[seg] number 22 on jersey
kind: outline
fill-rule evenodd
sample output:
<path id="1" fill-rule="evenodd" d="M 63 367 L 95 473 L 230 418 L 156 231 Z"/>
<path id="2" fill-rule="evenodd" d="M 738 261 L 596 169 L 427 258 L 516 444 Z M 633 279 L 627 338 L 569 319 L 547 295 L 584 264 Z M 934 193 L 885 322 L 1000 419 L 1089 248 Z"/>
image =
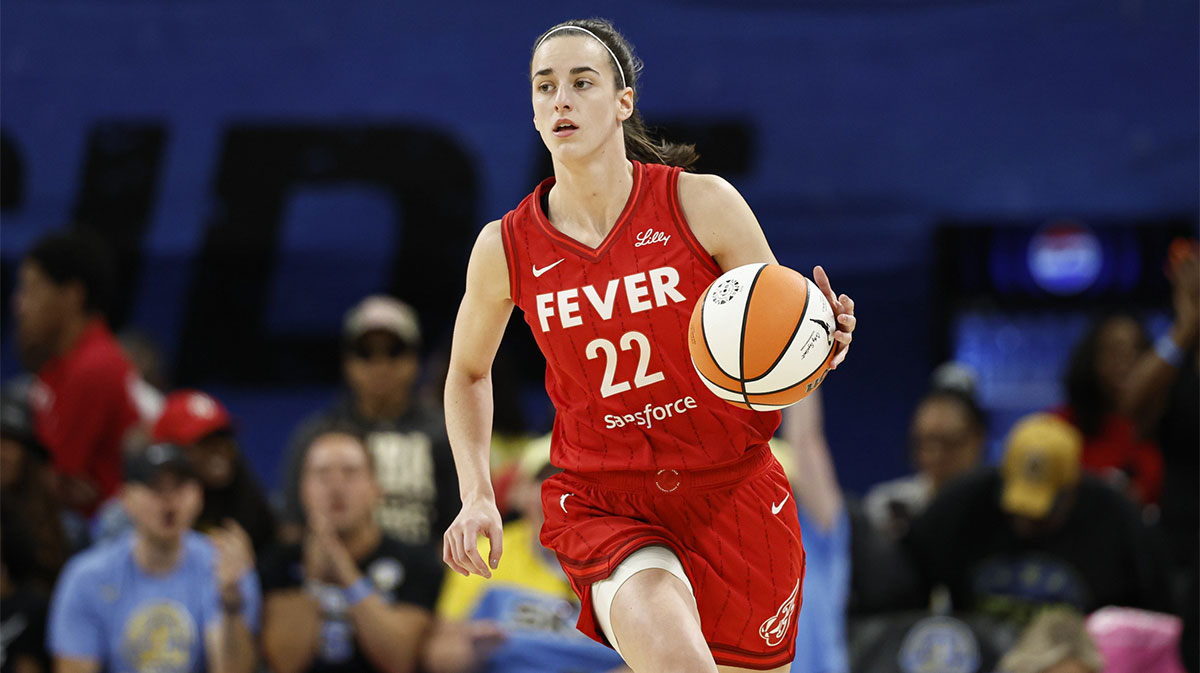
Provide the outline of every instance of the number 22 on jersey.
<path id="1" fill-rule="evenodd" d="M 586 354 L 589 360 L 598 358 L 602 351 L 605 357 L 605 370 L 600 392 L 604 398 L 630 390 L 632 385 L 627 381 L 614 381 L 617 365 L 618 352 L 616 346 L 610 341 L 604 338 L 596 338 L 586 345 Z M 620 337 L 620 347 L 622 351 L 630 351 L 636 342 L 639 357 L 633 385 L 639 388 L 645 387 L 664 380 L 666 376 L 660 371 L 648 374 L 651 346 L 646 336 L 639 331 L 629 331 Z"/>

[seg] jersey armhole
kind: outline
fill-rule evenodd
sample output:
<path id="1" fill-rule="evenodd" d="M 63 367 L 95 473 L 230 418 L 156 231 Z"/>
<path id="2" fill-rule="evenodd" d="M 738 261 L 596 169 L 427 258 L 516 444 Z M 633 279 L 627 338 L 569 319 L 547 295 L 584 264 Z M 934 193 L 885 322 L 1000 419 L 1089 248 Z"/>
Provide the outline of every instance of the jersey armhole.
<path id="1" fill-rule="evenodd" d="M 682 238 L 696 258 L 708 269 L 718 276 L 722 274 L 720 267 L 695 236 L 684 215 L 679 195 L 679 177 L 683 169 L 679 167 L 673 167 L 668 177 L 668 183 L 669 205 L 677 228 Z"/>
<path id="2" fill-rule="evenodd" d="M 501 221 L 501 233 L 508 271 L 510 290 L 510 298 L 514 304 L 519 304 L 520 278 L 517 272 L 518 266 L 513 238 L 514 234 L 511 230 L 513 226 L 513 211 L 504 215 Z"/>

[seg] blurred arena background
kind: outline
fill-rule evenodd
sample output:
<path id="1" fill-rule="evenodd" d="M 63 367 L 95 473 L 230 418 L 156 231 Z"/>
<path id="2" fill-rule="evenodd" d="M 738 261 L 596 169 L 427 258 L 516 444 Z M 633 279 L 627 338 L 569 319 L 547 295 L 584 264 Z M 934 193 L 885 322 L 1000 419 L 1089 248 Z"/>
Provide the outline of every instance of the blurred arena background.
<path id="1" fill-rule="evenodd" d="M 545 152 L 532 127 L 524 85 L 531 35 L 566 16 L 603 14 L 631 36 L 647 65 L 640 102 L 645 117 L 671 137 L 698 143 L 704 170 L 726 175 L 753 206 L 781 262 L 807 272 L 818 262 L 827 266 L 838 290 L 856 298 L 864 323 L 851 366 L 825 386 L 835 460 L 845 487 L 854 492 L 906 469 L 903 437 L 917 388 L 938 363 L 958 354 L 983 370 L 985 406 L 1006 418 L 1054 402 L 1062 359 L 1092 310 L 1124 304 L 1148 315 L 1165 314 L 1170 302 L 1160 263 L 1171 234 L 1195 230 L 1197 199 L 1197 7 L 1191 2 L 1057 0 L 1050 2 L 683 2 L 504 4 L 493 3 L 39 2 L 6 1 L 2 29 L 3 282 L 10 289 L 15 266 L 37 235 L 72 222 L 94 227 L 117 247 L 122 269 L 113 326 L 139 329 L 161 344 L 171 383 L 212 389 L 244 423 L 244 445 L 267 484 L 276 484 L 276 457 L 291 427 L 337 383 L 336 343 L 342 312 L 373 290 L 390 291 L 420 310 L 433 351 L 444 350 L 470 244 L 484 222 L 499 217 L 549 172 Z M 1047 291 L 1029 276 L 1027 246 L 1033 232 L 1059 218 L 1081 223 L 1099 238 L 1094 261 L 1061 256 L 1060 264 L 1098 265 L 1095 280 L 1069 292 Z M 549 423 L 535 350 L 514 348 L 527 422 L 542 429 Z M 20 371 L 4 321 L 4 377 Z"/>
<path id="2" fill-rule="evenodd" d="M 65 226 L 91 227 L 111 244 L 120 262 L 112 326 L 144 334 L 161 349 L 166 386 L 200 388 L 224 401 L 237 422 L 242 448 L 263 483 L 274 490 L 282 476 L 281 456 L 296 423 L 337 394 L 342 316 L 360 297 L 389 292 L 418 309 L 424 329 L 423 381 L 435 396 L 473 237 L 552 172 L 531 121 L 526 68 L 533 39 L 548 26 L 574 16 L 607 16 L 633 41 L 646 65 L 638 106 L 668 138 L 697 143 L 702 171 L 722 174 L 753 207 L 781 263 L 808 274 L 818 262 L 828 270 L 835 289 L 855 298 L 860 325 L 848 365 L 825 382 L 826 433 L 842 487 L 853 495 L 910 470 L 907 435 L 914 408 L 936 366 L 955 359 L 977 370 L 979 400 L 990 418 L 989 458 L 998 459 L 1001 438 L 1015 418 L 1062 403 L 1062 378 L 1069 350 L 1093 318 L 1112 310 L 1132 310 L 1157 337 L 1171 320 L 1171 290 L 1162 268 L 1174 237 L 1196 237 L 1200 178 L 1198 3 L 1181 0 L 742 0 L 536 3 L 274 2 L 215 0 L 5 0 L 0 28 L 0 288 L 0 378 L 24 374 L 14 346 L 11 298 L 17 266 L 38 237 Z M 541 435 L 552 421 L 537 349 L 516 314 L 497 366 L 497 392 L 513 402 L 497 412 L 502 429 Z"/>

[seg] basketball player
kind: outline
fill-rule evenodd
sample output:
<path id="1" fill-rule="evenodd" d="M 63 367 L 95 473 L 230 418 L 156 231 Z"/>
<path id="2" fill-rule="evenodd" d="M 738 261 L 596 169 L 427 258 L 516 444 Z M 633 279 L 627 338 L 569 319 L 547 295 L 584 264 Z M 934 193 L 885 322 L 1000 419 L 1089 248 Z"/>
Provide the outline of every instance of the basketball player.
<path id="1" fill-rule="evenodd" d="M 638 64 L 629 45 L 607 21 L 587 20 L 559 24 L 536 40 L 530 70 L 534 125 L 552 155 L 555 173 L 507 215 L 483 228 L 470 257 L 466 290 L 457 318 L 445 397 L 448 428 L 460 482 L 462 510 L 444 537 L 444 559 L 455 572 L 490 576 L 502 554 L 501 525 L 489 476 L 489 437 L 493 405 L 489 370 L 514 304 L 520 307 L 547 361 L 546 386 L 557 412 L 552 438 L 552 463 L 566 470 L 544 482 L 542 543 L 556 554 L 582 603 L 578 629 L 617 650 L 634 671 L 785 670 L 794 655 L 795 613 L 800 607 L 805 561 L 796 509 L 785 475 L 766 447 L 781 415 L 740 410 L 712 395 L 697 378 L 685 342 L 689 317 L 700 294 L 721 272 L 747 263 L 777 262 L 752 212 L 737 191 L 721 177 L 681 172 L 697 158 L 692 148 L 650 140 L 635 109 Z M 838 315 L 836 367 L 844 358 L 856 322 L 850 297 L 836 297 L 822 268 L 812 274 Z M 484 562 L 476 546 L 479 534 L 490 538 L 489 564 Z"/>

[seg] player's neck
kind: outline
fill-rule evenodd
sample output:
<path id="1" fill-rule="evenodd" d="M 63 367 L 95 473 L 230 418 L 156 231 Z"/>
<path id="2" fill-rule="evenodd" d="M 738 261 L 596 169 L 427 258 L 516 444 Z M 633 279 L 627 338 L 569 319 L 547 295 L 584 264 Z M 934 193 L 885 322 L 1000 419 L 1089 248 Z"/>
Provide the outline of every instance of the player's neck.
<path id="1" fill-rule="evenodd" d="M 572 232 L 594 234 L 602 238 L 609 232 L 626 205 L 633 187 L 633 165 L 625 156 L 622 144 L 619 155 L 613 148 L 601 148 L 600 155 L 580 163 L 564 163 L 555 161 L 555 183 L 549 194 L 550 210 L 549 217 L 556 226 L 568 234 Z"/>
<path id="2" fill-rule="evenodd" d="M 155 540 L 144 534 L 139 534 L 136 538 L 136 542 L 134 550 L 135 559 L 142 570 L 148 574 L 156 575 L 169 573 L 177 564 L 182 548 L 181 540 Z"/>

